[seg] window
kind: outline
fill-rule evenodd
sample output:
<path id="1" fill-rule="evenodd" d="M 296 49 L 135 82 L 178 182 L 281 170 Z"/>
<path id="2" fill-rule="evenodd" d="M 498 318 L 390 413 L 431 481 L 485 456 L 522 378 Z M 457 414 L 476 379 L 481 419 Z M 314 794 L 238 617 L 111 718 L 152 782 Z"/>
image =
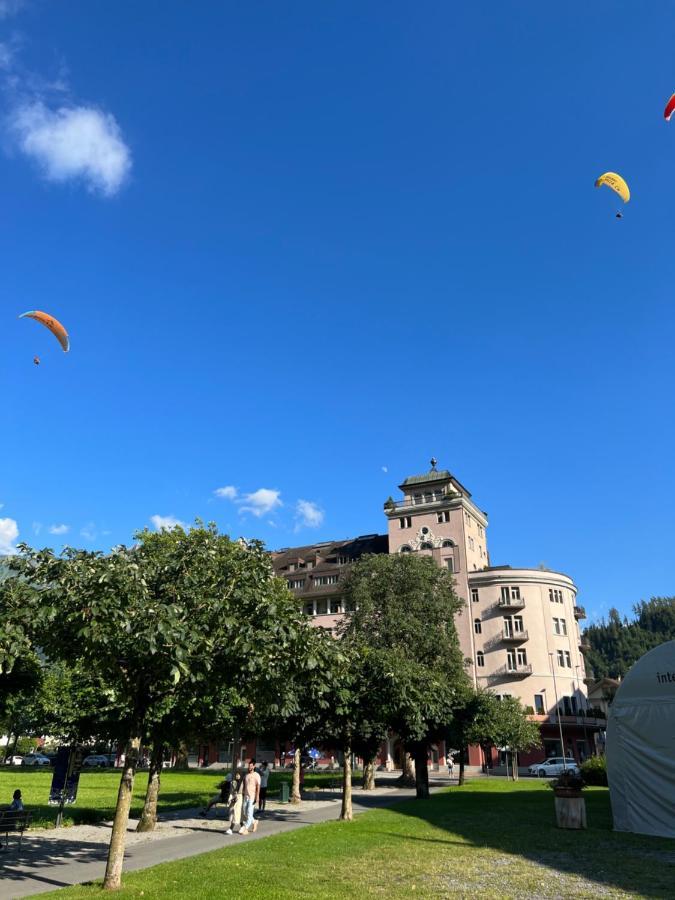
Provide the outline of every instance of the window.
<path id="1" fill-rule="evenodd" d="M 516 653 L 517 655 L 517 662 L 518 666 L 527 666 L 527 657 L 525 649 L 517 649 Z"/>
<path id="2" fill-rule="evenodd" d="M 549 601 L 557 603 L 563 603 L 563 598 L 561 590 L 553 589 L 549 589 Z"/>
<path id="3" fill-rule="evenodd" d="M 534 694 L 534 703 L 535 713 L 538 715 L 545 715 L 544 695 L 540 694 Z"/>
<path id="4" fill-rule="evenodd" d="M 567 630 L 566 621 L 563 617 L 559 620 L 560 622 L 561 634 L 563 635 L 567 635 Z"/>
<path id="5" fill-rule="evenodd" d="M 472 588 L 471 591 L 471 598 L 472 602 L 479 602 L 479 592 L 477 588 Z"/>
<path id="6" fill-rule="evenodd" d="M 495 694 L 497 701 L 502 701 L 503 699 L 511 697 L 512 695 L 508 693 Z"/>
<path id="7" fill-rule="evenodd" d="M 482 632 L 482 627 L 481 620 L 479 619 L 475 619 L 474 622 L 474 630 L 476 634 L 481 634 Z"/>
<path id="8" fill-rule="evenodd" d="M 334 584 L 337 584 L 339 579 L 339 575 L 324 575 L 322 576 L 316 576 L 314 579 L 314 586 L 322 586 Z"/>
<path id="9" fill-rule="evenodd" d="M 560 621 L 559 619 L 554 617 L 553 620 L 553 629 L 555 634 L 561 634 L 560 627 Z"/>
<path id="10" fill-rule="evenodd" d="M 483 537 L 484 530 L 482 525 L 478 524 L 478 530 L 479 536 Z"/>
<path id="11" fill-rule="evenodd" d="M 524 628 L 523 618 L 521 615 L 517 615 L 513 617 L 513 629 L 515 633 L 524 633 Z"/>
<path id="12" fill-rule="evenodd" d="M 413 501 L 415 505 L 419 505 L 423 503 L 423 495 L 420 493 L 414 495 Z"/>
<path id="13" fill-rule="evenodd" d="M 560 667 L 564 667 L 565 663 L 564 656 L 564 652 L 558 648 L 557 653 L 557 660 L 558 664 Z"/>
<path id="14" fill-rule="evenodd" d="M 402 545 L 399 552 L 402 553 L 408 553 L 412 552 L 410 546 L 406 545 Z"/>
<path id="15" fill-rule="evenodd" d="M 513 637 L 513 626 L 512 619 L 509 615 L 503 618 L 503 632 L 505 636 L 509 637 Z"/>
<path id="16" fill-rule="evenodd" d="M 304 579 L 289 580 L 289 587 L 292 589 L 300 589 L 304 587 L 305 581 Z"/>
<path id="17" fill-rule="evenodd" d="M 409 516 L 399 517 L 399 526 L 401 529 L 410 528 L 411 526 L 411 517 Z"/>
<path id="18" fill-rule="evenodd" d="M 338 556 L 337 559 L 337 564 L 340 565 L 344 565 L 348 563 L 350 559 L 346 556 Z"/>
<path id="19" fill-rule="evenodd" d="M 305 614 L 310 616 L 314 615 L 314 601 L 307 601 L 303 606 L 303 610 Z"/>
<path id="20" fill-rule="evenodd" d="M 429 542 L 423 542 L 420 546 L 420 550 L 431 550 L 433 549 L 433 545 Z"/>
<path id="21" fill-rule="evenodd" d="M 507 670 L 511 671 L 515 671 L 516 667 L 516 654 L 514 650 L 507 650 Z"/>
<path id="22" fill-rule="evenodd" d="M 440 523 L 446 523 L 450 521 L 450 515 L 449 511 L 442 511 L 437 513 L 437 521 L 440 525 Z"/>
<path id="23" fill-rule="evenodd" d="M 443 548 L 450 548 L 455 546 L 453 541 L 449 539 L 445 539 L 447 540 L 443 540 L 442 545 Z"/>
<path id="24" fill-rule="evenodd" d="M 326 598 L 321 599 L 316 599 L 316 615 L 326 615 L 328 611 L 328 602 Z"/>
<path id="25" fill-rule="evenodd" d="M 342 611 L 341 608 L 341 600 L 338 598 L 331 598 L 329 602 L 329 609 L 331 614 L 338 614 Z"/>
<path id="26" fill-rule="evenodd" d="M 571 668 L 571 656 L 569 651 L 564 651 L 565 655 L 565 663 L 566 667 Z"/>
<path id="27" fill-rule="evenodd" d="M 449 571 L 454 573 L 454 559 L 451 557 L 445 560 L 446 566 Z"/>
<path id="28" fill-rule="evenodd" d="M 469 546 L 473 551 L 474 547 L 474 539 L 470 536 L 469 535 L 468 541 Z"/>
<path id="29" fill-rule="evenodd" d="M 485 663 L 484 658 L 484 653 L 480 651 L 479 650 L 476 654 L 476 663 L 478 667 L 484 667 Z"/>

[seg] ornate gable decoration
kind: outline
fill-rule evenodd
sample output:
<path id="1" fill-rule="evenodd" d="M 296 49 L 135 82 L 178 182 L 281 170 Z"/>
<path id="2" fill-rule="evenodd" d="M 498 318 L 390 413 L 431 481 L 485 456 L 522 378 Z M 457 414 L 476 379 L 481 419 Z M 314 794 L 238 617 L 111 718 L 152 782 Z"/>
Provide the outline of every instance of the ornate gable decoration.
<path id="1" fill-rule="evenodd" d="M 418 551 L 425 545 L 429 545 L 434 548 L 440 548 L 442 544 L 443 538 L 436 537 L 432 531 L 428 526 L 422 526 L 418 531 L 415 538 L 407 542 L 413 551 Z"/>

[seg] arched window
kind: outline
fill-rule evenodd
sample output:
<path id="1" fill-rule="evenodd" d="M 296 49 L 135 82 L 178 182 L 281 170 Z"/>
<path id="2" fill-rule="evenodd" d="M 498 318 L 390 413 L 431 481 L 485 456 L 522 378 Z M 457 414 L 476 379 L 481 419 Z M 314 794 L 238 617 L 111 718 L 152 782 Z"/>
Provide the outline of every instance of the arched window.
<path id="1" fill-rule="evenodd" d="M 400 548 L 399 552 L 402 553 L 410 553 L 411 551 L 411 547 L 407 545 L 402 545 Z"/>
<path id="2" fill-rule="evenodd" d="M 481 634 L 482 632 L 482 627 L 481 620 L 479 619 L 475 619 L 474 622 L 474 630 L 476 634 Z"/>
<path id="3" fill-rule="evenodd" d="M 476 663 L 478 667 L 484 667 L 484 654 L 481 650 L 476 653 Z"/>
<path id="4" fill-rule="evenodd" d="M 443 548 L 448 548 L 453 547 L 455 546 L 453 541 L 448 539 L 449 540 L 445 540 L 441 543 Z"/>
<path id="5" fill-rule="evenodd" d="M 420 546 L 421 551 L 422 550 L 431 550 L 433 549 L 433 545 L 429 542 L 423 542 Z"/>

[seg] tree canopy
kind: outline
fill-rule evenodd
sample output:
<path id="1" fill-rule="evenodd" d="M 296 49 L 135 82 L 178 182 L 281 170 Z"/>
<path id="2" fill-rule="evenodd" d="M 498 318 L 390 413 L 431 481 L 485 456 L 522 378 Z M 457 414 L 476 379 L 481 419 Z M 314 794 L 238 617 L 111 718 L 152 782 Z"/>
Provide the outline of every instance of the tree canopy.
<path id="1" fill-rule="evenodd" d="M 608 618 L 586 628 L 584 635 L 590 646 L 586 654 L 587 667 L 595 678 L 609 677 L 614 678 L 623 677 L 634 663 L 645 653 L 662 643 L 675 639 L 675 597 L 657 597 L 647 601 L 642 601 L 633 607 L 634 618 L 622 617 L 616 609 L 611 609 Z"/>

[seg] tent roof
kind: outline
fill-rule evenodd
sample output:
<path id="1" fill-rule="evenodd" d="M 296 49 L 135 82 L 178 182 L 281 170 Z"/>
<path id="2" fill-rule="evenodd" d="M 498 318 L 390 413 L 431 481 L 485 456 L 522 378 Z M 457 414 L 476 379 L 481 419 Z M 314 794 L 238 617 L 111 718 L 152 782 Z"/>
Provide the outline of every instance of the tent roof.
<path id="1" fill-rule="evenodd" d="M 631 668 L 617 690 L 612 706 L 616 709 L 625 706 L 631 706 L 638 702 L 658 702 L 662 703 L 675 702 L 675 640 L 661 644 L 641 657 Z"/>

